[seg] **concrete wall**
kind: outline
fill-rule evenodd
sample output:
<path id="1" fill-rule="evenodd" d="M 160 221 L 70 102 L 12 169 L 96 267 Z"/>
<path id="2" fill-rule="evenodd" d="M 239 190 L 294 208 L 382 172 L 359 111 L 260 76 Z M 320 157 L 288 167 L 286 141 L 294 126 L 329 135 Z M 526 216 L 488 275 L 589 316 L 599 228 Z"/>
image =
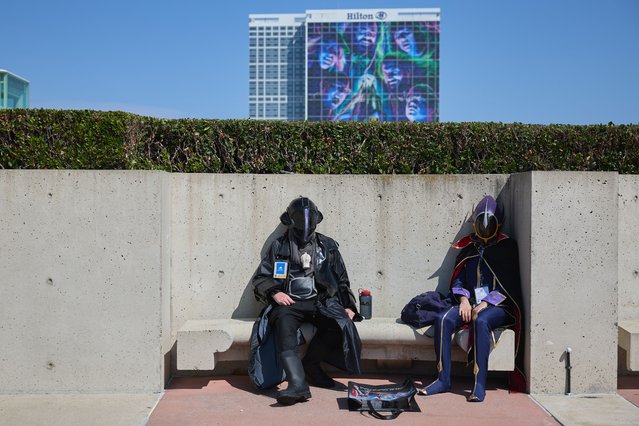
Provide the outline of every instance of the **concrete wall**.
<path id="1" fill-rule="evenodd" d="M 639 239 L 636 235 L 639 235 L 639 175 L 619 175 L 619 199 L 618 203 L 619 211 L 619 287 L 618 314 L 619 320 L 639 320 Z"/>
<path id="2" fill-rule="evenodd" d="M 475 176 L 385 176 L 221 175 L 181 175 L 173 174 L 172 276 L 173 290 L 173 334 L 187 319 L 254 317 L 260 308 L 254 299 L 250 280 L 258 264 L 267 239 L 281 234 L 283 227 L 279 226 L 279 217 L 293 198 L 303 194 L 315 201 L 324 215 L 324 220 L 318 227 L 318 231 L 338 240 L 354 291 L 360 287 L 370 289 L 373 294 L 373 316 L 397 316 L 411 297 L 424 291 L 447 287 L 456 253 L 450 247 L 450 243 L 470 229 L 465 221 L 470 215 L 474 204 L 487 194 L 499 194 L 507 179 L 504 175 Z"/>
<path id="3" fill-rule="evenodd" d="M 1 171 L 0 176 L 0 376 L 0 393 L 147 391 L 161 391 L 164 383 L 162 352 L 168 350 L 169 332 L 162 336 L 162 306 L 168 309 L 168 282 L 164 273 L 168 263 L 167 230 L 163 224 L 163 182 L 168 176 L 161 172 L 39 171 Z"/>
<path id="4" fill-rule="evenodd" d="M 532 393 L 562 393 L 565 382 L 562 356 L 566 345 L 573 348 L 573 392 L 613 392 L 616 386 L 617 273 L 619 277 L 619 317 L 637 313 L 637 242 L 631 238 L 639 227 L 638 177 L 603 173 L 554 173 L 536 172 L 511 175 L 401 176 L 221 175 L 175 174 L 145 171 L 0 171 L 0 345 L 0 393 L 17 392 L 160 390 L 170 370 L 166 364 L 176 331 L 186 319 L 253 317 L 259 309 L 249 283 L 267 241 L 283 232 L 278 218 L 291 199 L 299 195 L 310 196 L 326 216 L 317 230 L 338 240 L 354 288 L 372 289 L 374 316 L 397 316 L 410 297 L 425 290 L 446 289 L 456 253 L 448 244 L 471 230 L 467 220 L 475 203 L 486 194 L 498 196 L 506 208 L 506 232 L 518 239 L 526 319 L 526 364 Z M 632 247 L 617 258 L 617 243 Z"/>
<path id="5" fill-rule="evenodd" d="M 617 247 L 617 200 L 618 196 L 617 175 L 612 173 L 533 172 L 531 182 L 530 237 L 530 294 L 529 317 L 530 338 L 529 343 L 530 357 L 529 372 L 531 393 L 562 393 L 565 389 L 564 351 L 568 347 L 572 347 L 572 393 L 614 392 L 616 388 L 617 356 L 617 276 L 618 270 Z"/>

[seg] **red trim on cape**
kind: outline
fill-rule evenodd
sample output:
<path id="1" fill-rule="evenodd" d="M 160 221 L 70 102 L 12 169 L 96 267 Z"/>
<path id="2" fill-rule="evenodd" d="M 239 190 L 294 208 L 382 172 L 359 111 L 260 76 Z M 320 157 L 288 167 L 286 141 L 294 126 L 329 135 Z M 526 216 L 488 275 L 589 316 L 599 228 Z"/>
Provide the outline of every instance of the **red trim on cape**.
<path id="1" fill-rule="evenodd" d="M 452 244 L 452 247 L 458 249 L 462 249 L 466 247 L 470 244 L 474 242 L 473 238 L 474 234 L 469 234 L 456 242 Z M 499 242 L 505 239 L 510 238 L 505 234 L 501 232 L 500 231 L 497 236 L 497 240 L 494 242 Z"/>
<path id="2" fill-rule="evenodd" d="M 464 248 L 473 242 L 472 237 L 472 235 L 467 235 L 461 239 L 456 242 L 452 244 L 452 247 L 456 249 L 460 249 Z"/>

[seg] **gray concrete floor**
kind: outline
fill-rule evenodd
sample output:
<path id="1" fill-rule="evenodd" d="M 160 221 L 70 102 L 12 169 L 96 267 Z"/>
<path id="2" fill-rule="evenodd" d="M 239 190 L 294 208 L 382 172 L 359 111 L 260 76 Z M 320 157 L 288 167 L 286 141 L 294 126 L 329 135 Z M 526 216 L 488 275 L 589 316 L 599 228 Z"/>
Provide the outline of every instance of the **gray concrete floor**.
<path id="1" fill-rule="evenodd" d="M 136 426 L 146 424 L 150 414 L 163 394 L 155 394 L 49 394 L 27 395 L 0 395 L 0 425 L 5 426 L 85 426 L 90 425 L 95 426 L 128 425 Z"/>
<path id="2" fill-rule="evenodd" d="M 558 395 L 533 395 L 532 397 L 558 420 L 561 424 L 568 425 L 639 425 L 639 408 L 620 396 L 612 394 L 596 394 L 594 395 L 574 395 L 570 396 Z"/>
<path id="3" fill-rule="evenodd" d="M 334 390 L 311 387 L 313 397 L 307 402 L 288 407 L 281 406 L 274 400 L 275 390 L 259 392 L 254 389 L 246 376 L 234 375 L 222 377 L 195 377 L 175 378 L 163 394 L 75 394 L 53 395 L 0 395 L 0 426 L 77 425 L 146 425 L 209 425 L 258 426 L 302 424 L 306 426 L 339 424 L 358 425 L 372 424 L 379 421 L 366 414 L 347 411 L 345 390 L 348 378 L 336 377 L 341 386 Z M 452 392 L 428 397 L 418 396 L 417 401 L 421 411 L 405 413 L 391 422 L 398 425 L 452 425 L 467 424 L 472 420 L 473 426 L 490 425 L 639 425 L 639 376 L 619 377 L 618 395 L 542 395 L 510 394 L 501 380 L 489 381 L 486 400 L 482 403 L 467 403 L 466 398 L 471 386 L 470 377 L 456 378 Z M 356 378 L 365 383 L 378 384 L 402 381 L 403 375 L 368 376 Z"/>

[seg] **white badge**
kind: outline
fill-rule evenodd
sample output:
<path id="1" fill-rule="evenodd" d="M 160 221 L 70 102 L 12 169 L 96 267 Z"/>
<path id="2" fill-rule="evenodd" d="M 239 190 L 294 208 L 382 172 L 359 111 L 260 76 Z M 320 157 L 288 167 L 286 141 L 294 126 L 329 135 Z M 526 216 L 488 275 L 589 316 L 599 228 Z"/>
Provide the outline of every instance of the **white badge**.
<path id="1" fill-rule="evenodd" d="M 274 278 L 280 279 L 284 279 L 287 277 L 288 263 L 289 262 L 283 261 L 276 261 L 274 265 L 273 279 Z"/>
<path id="2" fill-rule="evenodd" d="M 305 270 L 306 269 L 310 268 L 312 259 L 310 255 L 307 253 L 305 253 L 301 255 L 302 266 Z"/>
<path id="3" fill-rule="evenodd" d="M 483 286 L 474 289 L 476 303 L 480 303 L 484 298 L 488 296 L 489 292 L 488 286 Z"/>

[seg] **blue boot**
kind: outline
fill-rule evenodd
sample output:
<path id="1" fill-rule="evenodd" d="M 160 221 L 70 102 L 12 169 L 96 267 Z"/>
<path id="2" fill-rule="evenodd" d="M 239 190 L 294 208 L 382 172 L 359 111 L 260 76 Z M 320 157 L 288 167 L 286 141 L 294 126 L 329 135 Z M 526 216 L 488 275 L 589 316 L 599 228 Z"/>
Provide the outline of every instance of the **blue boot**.
<path id="1" fill-rule="evenodd" d="M 450 380 L 446 382 L 440 378 L 439 378 L 423 389 L 421 393 L 425 395 L 431 395 L 450 391 L 451 387 Z"/>
<path id="2" fill-rule="evenodd" d="M 477 356 L 475 357 L 474 372 L 474 384 L 473 389 L 471 393 L 467 398 L 467 402 L 482 402 L 485 397 L 485 385 L 487 377 L 487 355 L 485 365 L 480 362 L 481 367 L 478 366 L 477 361 Z"/>
<path id="3" fill-rule="evenodd" d="M 450 372 L 451 374 L 451 337 L 456 327 L 462 323 L 456 307 L 453 307 L 448 310 L 439 314 L 435 321 L 435 350 L 437 359 L 438 379 L 419 392 L 424 395 L 431 395 L 450 391 L 451 387 Z"/>
<path id="4" fill-rule="evenodd" d="M 478 383 L 476 383 L 472 393 L 467 397 L 467 401 L 470 402 L 481 402 L 484 400 L 485 396 L 485 390 L 483 385 Z"/>
<path id="5" fill-rule="evenodd" d="M 481 311 L 474 321 L 473 331 L 474 345 L 474 384 L 473 389 L 467 400 L 470 402 L 482 402 L 486 394 L 485 390 L 487 379 L 488 361 L 490 350 L 492 330 L 497 327 L 505 323 L 507 320 L 505 311 L 498 307 L 491 306 Z"/>

